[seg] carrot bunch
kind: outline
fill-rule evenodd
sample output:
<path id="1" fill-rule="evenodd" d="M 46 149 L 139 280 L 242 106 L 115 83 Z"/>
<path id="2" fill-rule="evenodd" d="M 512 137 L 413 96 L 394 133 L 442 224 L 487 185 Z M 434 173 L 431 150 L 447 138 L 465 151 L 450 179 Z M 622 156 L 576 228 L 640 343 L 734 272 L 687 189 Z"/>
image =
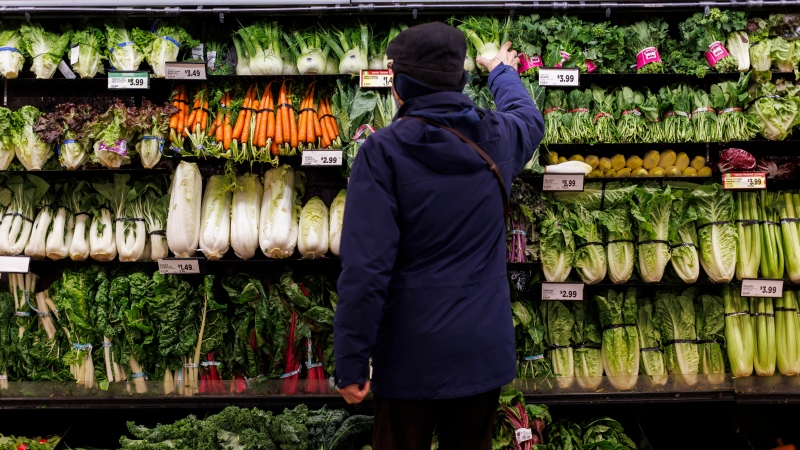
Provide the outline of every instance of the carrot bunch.
<path id="1" fill-rule="evenodd" d="M 290 95 L 287 95 L 287 88 L 286 83 L 284 80 L 279 91 L 278 102 L 276 106 L 276 120 L 275 147 L 271 149 L 272 154 L 289 155 L 293 155 L 298 147 L 299 141 L 297 122 L 295 116 L 295 112 Z"/>
<path id="2" fill-rule="evenodd" d="M 302 99 L 299 120 L 299 141 L 302 149 L 322 148 L 323 149 L 331 147 L 337 139 L 339 134 L 337 125 L 335 119 L 330 110 L 330 102 L 326 99 L 319 99 L 316 109 L 314 103 L 315 83 L 314 81 L 307 90 L 303 101 Z"/>
<path id="3" fill-rule="evenodd" d="M 214 142 L 216 142 L 218 150 L 222 150 L 226 153 L 228 153 L 232 144 L 233 126 L 232 128 L 230 117 L 231 98 L 230 91 L 226 91 L 222 95 L 220 99 L 215 119 L 211 127 L 207 133 L 209 137 L 214 136 Z"/>
<path id="4" fill-rule="evenodd" d="M 170 139 L 173 150 L 182 151 L 184 146 L 185 131 L 190 113 L 189 106 L 189 102 L 185 86 L 180 85 L 172 92 L 171 99 L 172 104 L 178 109 L 178 112 L 172 115 L 170 119 Z"/>
<path id="5" fill-rule="evenodd" d="M 206 131 L 208 128 L 210 114 L 209 107 L 208 92 L 207 87 L 203 85 L 195 92 L 193 107 L 183 131 L 184 135 L 189 138 L 192 148 L 191 153 L 195 156 L 204 156 L 210 153 L 210 143 L 206 136 Z"/>

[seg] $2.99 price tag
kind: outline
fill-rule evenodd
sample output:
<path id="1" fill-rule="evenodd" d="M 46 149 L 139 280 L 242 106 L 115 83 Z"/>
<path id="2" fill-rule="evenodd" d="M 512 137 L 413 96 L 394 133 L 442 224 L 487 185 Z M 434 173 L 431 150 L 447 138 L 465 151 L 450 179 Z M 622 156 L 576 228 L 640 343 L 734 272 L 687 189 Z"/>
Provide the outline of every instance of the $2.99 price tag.
<path id="1" fill-rule="evenodd" d="M 579 78 L 580 74 L 579 69 L 540 68 L 539 77 L 539 86 L 551 86 L 555 87 L 562 86 L 579 86 L 580 84 Z"/>
<path id="2" fill-rule="evenodd" d="M 577 191 L 581 192 L 584 191 L 584 182 L 585 176 L 582 174 L 545 174 L 543 178 L 543 191 Z"/>
<path id="3" fill-rule="evenodd" d="M 339 166 L 343 165 L 342 150 L 323 150 L 315 151 L 310 150 L 302 152 L 302 159 L 301 166 Z"/>
<path id="4" fill-rule="evenodd" d="M 541 284 L 542 288 L 542 300 L 568 300 L 580 301 L 584 300 L 584 283 L 556 283 L 544 282 Z"/>
<path id="5" fill-rule="evenodd" d="M 770 298 L 778 298 L 782 297 L 784 280 L 776 279 L 743 279 L 742 282 L 740 295 L 743 297 Z"/>
<path id="6" fill-rule="evenodd" d="M 112 90 L 129 89 L 150 89 L 150 84 L 148 72 L 142 71 L 130 72 L 132 71 L 109 71 L 108 76 L 108 89 Z"/>
<path id="7" fill-rule="evenodd" d="M 766 174 L 762 172 L 731 172 L 723 174 L 722 180 L 723 188 L 727 190 L 741 190 L 766 189 Z"/>
<path id="8" fill-rule="evenodd" d="M 158 260 L 159 272 L 162 274 L 201 274 L 200 265 L 200 260 L 203 258 L 169 258 Z"/>

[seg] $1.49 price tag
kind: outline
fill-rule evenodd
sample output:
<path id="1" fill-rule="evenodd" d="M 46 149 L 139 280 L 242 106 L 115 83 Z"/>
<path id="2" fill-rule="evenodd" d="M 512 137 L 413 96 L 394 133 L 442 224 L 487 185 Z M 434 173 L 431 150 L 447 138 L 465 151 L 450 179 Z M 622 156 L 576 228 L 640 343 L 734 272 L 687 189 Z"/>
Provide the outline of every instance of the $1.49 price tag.
<path id="1" fill-rule="evenodd" d="M 388 70 L 362 70 L 360 73 L 360 88 L 390 88 L 392 85 L 393 77 Z"/>
<path id="2" fill-rule="evenodd" d="M 580 301 L 584 300 L 584 283 L 558 283 L 542 282 L 542 300 L 569 300 Z"/>
<path id="3" fill-rule="evenodd" d="M 206 64 L 203 62 L 166 62 L 166 79 L 181 80 L 207 80 L 206 68 Z"/>
<path id="4" fill-rule="evenodd" d="M 202 258 L 167 258 L 158 260 L 159 272 L 162 274 L 201 274 L 200 266 L 200 262 Z"/>
<path id="5" fill-rule="evenodd" d="M 577 191 L 582 192 L 584 189 L 584 182 L 585 176 L 582 174 L 545 174 L 543 178 L 543 191 Z"/>
<path id="6" fill-rule="evenodd" d="M 301 166 L 340 166 L 343 164 L 342 151 L 340 150 L 309 150 L 303 152 Z"/>
<path id="7" fill-rule="evenodd" d="M 766 189 L 766 174 L 762 172 L 731 172 L 723 174 L 722 179 L 723 188 L 731 190 L 741 190 L 762 189 Z"/>
<path id="8" fill-rule="evenodd" d="M 539 77 L 539 86 L 552 86 L 556 87 L 561 86 L 579 86 L 580 84 L 579 78 L 580 74 L 579 69 L 540 68 Z"/>
<path id="9" fill-rule="evenodd" d="M 743 279 L 742 282 L 740 296 L 745 297 L 770 298 L 778 298 L 782 297 L 783 291 L 783 280 L 777 279 Z"/>
<path id="10" fill-rule="evenodd" d="M 112 90 L 127 89 L 150 89 L 150 84 L 148 72 L 142 71 L 109 71 L 108 76 L 108 89 Z"/>

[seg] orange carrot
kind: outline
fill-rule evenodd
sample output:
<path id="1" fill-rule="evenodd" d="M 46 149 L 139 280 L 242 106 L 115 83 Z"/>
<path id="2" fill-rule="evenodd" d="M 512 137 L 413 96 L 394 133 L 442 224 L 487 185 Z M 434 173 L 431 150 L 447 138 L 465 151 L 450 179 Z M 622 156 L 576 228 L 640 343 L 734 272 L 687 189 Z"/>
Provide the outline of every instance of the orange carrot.
<path id="1" fill-rule="evenodd" d="M 284 133 L 283 120 L 284 118 L 282 113 L 282 109 L 279 109 L 276 118 L 275 131 L 275 135 L 274 142 L 279 145 L 284 145 Z"/>
<path id="2" fill-rule="evenodd" d="M 321 143 L 320 141 L 321 148 L 326 148 L 330 146 L 331 144 L 331 140 L 328 133 L 327 127 L 324 127 L 320 126 L 320 130 L 321 134 L 320 133 Z"/>
<path id="3" fill-rule="evenodd" d="M 177 125 L 178 113 L 176 113 L 171 116 L 169 126 L 170 129 L 175 129 Z"/>
<path id="4" fill-rule="evenodd" d="M 224 127 L 223 147 L 225 150 L 229 150 L 232 142 L 232 137 L 233 129 L 230 123 L 226 123 Z"/>
<path id="5" fill-rule="evenodd" d="M 254 134 L 252 139 L 253 141 L 253 145 L 257 147 L 259 146 L 260 129 L 262 125 L 262 121 L 264 120 L 264 113 L 256 111 L 256 116 Z M 255 109 L 259 109 L 261 104 L 260 102 L 257 102 L 258 107 Z"/>
<path id="6" fill-rule="evenodd" d="M 290 97 L 287 97 L 287 105 L 291 105 L 287 107 L 287 113 L 289 117 L 290 135 L 290 142 L 291 148 L 297 148 L 299 144 L 298 137 L 297 122 L 294 116 L 294 112 L 291 106 L 292 102 Z"/>
<path id="7" fill-rule="evenodd" d="M 273 139 L 273 142 L 275 137 L 276 123 L 276 117 L 274 108 L 274 103 L 271 92 L 269 98 L 267 105 L 272 111 L 268 112 L 267 119 L 267 130 L 266 135 L 268 139 Z"/>
<path id="8" fill-rule="evenodd" d="M 307 134 L 307 130 L 306 128 L 308 112 L 306 110 L 308 103 L 308 97 L 305 97 L 301 103 L 299 117 L 298 116 L 299 125 L 298 138 L 299 142 L 303 143 L 307 142 L 306 136 Z"/>
<path id="9" fill-rule="evenodd" d="M 195 123 L 197 119 L 198 112 L 200 108 L 201 103 L 199 97 L 194 100 L 192 109 L 187 122 L 186 126 L 191 129 Z"/>
<path id="10" fill-rule="evenodd" d="M 254 114 L 253 111 L 247 111 L 244 127 L 242 131 L 241 140 L 242 143 L 248 143 L 250 138 L 250 130 L 251 126 L 252 118 Z M 259 105 L 258 100 L 255 100 L 251 105 L 252 109 L 258 110 Z"/>
<path id="11" fill-rule="evenodd" d="M 281 115 L 280 122 L 283 128 L 282 133 L 284 140 L 289 140 L 290 136 L 289 113 L 287 105 L 288 105 L 286 93 L 286 86 L 285 81 L 282 85 L 279 95 L 279 110 Z"/>

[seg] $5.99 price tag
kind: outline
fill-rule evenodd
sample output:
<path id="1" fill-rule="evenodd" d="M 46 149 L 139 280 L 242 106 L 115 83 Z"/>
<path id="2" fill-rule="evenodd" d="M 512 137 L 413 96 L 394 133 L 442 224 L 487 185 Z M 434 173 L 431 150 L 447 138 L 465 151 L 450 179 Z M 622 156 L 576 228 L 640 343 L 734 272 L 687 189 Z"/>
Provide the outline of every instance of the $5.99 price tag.
<path id="1" fill-rule="evenodd" d="M 166 62 L 166 79 L 181 80 L 207 80 L 206 69 L 206 64 L 203 62 Z"/>
<path id="2" fill-rule="evenodd" d="M 784 280 L 776 279 L 743 279 L 742 282 L 740 295 L 743 297 L 770 298 L 778 298 L 782 297 Z"/>
<path id="3" fill-rule="evenodd" d="M 722 179 L 723 188 L 727 190 L 741 190 L 762 189 L 766 189 L 766 174 L 762 172 L 731 172 L 723 174 Z"/>
<path id="4" fill-rule="evenodd" d="M 543 191 L 577 191 L 581 192 L 584 191 L 584 182 L 585 176 L 582 174 L 545 174 L 543 178 Z"/>
<path id="5" fill-rule="evenodd" d="M 302 159 L 301 166 L 339 166 L 343 165 L 342 150 L 323 150 L 315 151 L 310 150 L 302 152 Z"/>
<path id="6" fill-rule="evenodd" d="M 142 71 L 133 72 L 129 71 L 109 71 L 108 76 L 108 89 L 112 90 L 127 89 L 149 89 L 150 87 L 148 72 Z"/>
<path id="7" fill-rule="evenodd" d="M 162 274 L 201 274 L 200 266 L 200 262 L 202 258 L 169 258 L 158 260 L 159 272 Z"/>
<path id="8" fill-rule="evenodd" d="M 540 68 L 539 77 L 539 86 L 552 86 L 556 87 L 561 86 L 579 86 L 580 84 L 579 78 L 580 74 L 579 69 L 544 68 Z"/>
<path id="9" fill-rule="evenodd" d="M 582 283 L 556 283 L 544 282 L 541 284 L 542 288 L 542 300 L 569 300 L 580 301 L 584 300 L 584 289 L 585 285 Z"/>

